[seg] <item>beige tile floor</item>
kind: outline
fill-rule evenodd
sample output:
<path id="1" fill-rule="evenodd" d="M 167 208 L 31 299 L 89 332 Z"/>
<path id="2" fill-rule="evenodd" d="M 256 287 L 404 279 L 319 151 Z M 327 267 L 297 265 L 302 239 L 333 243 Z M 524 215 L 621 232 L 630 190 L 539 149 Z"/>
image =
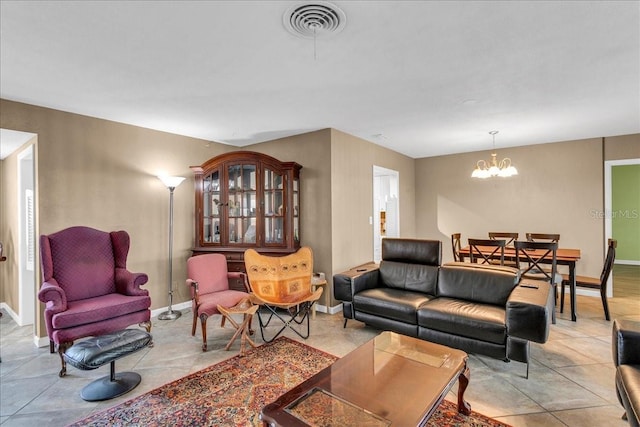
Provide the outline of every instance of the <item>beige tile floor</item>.
<path id="1" fill-rule="evenodd" d="M 611 359 L 611 322 L 605 322 L 599 298 L 578 296 L 578 322 L 571 322 L 566 312 L 558 315 L 557 325 L 552 325 L 549 341 L 545 345 L 533 344 L 531 369 L 529 379 L 524 378 L 525 364 L 517 362 L 508 363 L 482 356 L 470 355 L 471 381 L 465 396 L 474 410 L 516 426 L 628 426 L 620 417 L 623 411 L 616 398 L 614 386 L 614 368 Z M 5 314 L 0 321 L 0 423 L 3 427 L 16 426 L 62 426 L 141 394 L 173 380 L 235 355 L 240 347 L 237 341 L 228 353 L 223 348 L 232 334 L 232 328 L 221 329 L 217 321 L 209 321 L 209 352 L 202 353 L 199 327 L 195 338 L 190 335 L 191 312 L 185 311 L 182 317 L 174 321 L 160 321 L 152 319 L 155 346 L 119 360 L 116 364 L 117 371 L 133 370 L 141 374 L 142 382 L 137 388 L 125 396 L 101 403 L 84 402 L 79 396 L 79 390 L 93 379 L 109 374 L 108 365 L 93 371 L 81 371 L 69 366 L 67 377 L 58 378 L 59 358 L 44 348 L 34 347 L 31 327 L 19 327 Z M 357 321 L 350 320 L 346 329 L 342 329 L 342 315 L 319 314 L 312 322 L 312 335 L 305 343 L 341 357 L 380 332 Z M 613 318 L 629 318 L 640 320 L 640 298 L 612 298 L 609 303 Z M 449 399 L 455 401 L 455 388 L 450 394 Z"/>

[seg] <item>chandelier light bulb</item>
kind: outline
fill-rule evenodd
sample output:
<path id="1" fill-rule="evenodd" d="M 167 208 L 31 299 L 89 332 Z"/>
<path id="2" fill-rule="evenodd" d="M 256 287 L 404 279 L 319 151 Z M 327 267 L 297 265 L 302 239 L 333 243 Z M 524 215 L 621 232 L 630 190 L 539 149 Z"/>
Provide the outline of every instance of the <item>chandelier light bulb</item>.
<path id="1" fill-rule="evenodd" d="M 476 166 L 471 175 L 472 178 L 486 179 L 494 176 L 505 177 L 510 177 L 518 174 L 517 170 L 511 163 L 511 158 L 505 158 L 499 161 L 497 159 L 497 155 L 495 151 L 495 136 L 499 131 L 492 131 L 488 133 L 493 136 L 493 147 L 494 151 L 491 155 L 491 160 L 488 162 L 484 160 L 479 160 L 476 165 Z"/>

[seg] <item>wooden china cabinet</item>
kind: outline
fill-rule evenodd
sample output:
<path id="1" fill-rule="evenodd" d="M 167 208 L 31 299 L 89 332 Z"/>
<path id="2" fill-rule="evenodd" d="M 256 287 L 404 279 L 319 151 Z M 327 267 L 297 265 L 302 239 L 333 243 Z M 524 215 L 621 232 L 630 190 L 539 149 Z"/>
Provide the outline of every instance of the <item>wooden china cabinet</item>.
<path id="1" fill-rule="evenodd" d="M 247 151 L 239 151 L 224 154 L 210 159 L 200 166 L 191 166 L 195 176 L 195 246 L 193 250 L 194 255 L 206 253 L 221 253 L 226 256 L 229 271 L 245 271 L 243 255 L 246 248 L 253 248 L 263 254 L 277 256 L 294 252 L 300 248 L 300 187 L 299 176 L 302 166 L 294 162 L 283 162 L 264 154 Z"/>

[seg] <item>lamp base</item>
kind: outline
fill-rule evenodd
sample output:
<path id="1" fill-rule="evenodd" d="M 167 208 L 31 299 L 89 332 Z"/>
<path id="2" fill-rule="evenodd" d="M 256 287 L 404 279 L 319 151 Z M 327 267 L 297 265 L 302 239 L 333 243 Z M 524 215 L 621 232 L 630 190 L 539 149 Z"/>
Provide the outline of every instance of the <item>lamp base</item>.
<path id="1" fill-rule="evenodd" d="M 174 320 L 180 317 L 182 313 L 179 311 L 169 309 L 171 310 L 169 310 L 158 315 L 158 320 Z"/>

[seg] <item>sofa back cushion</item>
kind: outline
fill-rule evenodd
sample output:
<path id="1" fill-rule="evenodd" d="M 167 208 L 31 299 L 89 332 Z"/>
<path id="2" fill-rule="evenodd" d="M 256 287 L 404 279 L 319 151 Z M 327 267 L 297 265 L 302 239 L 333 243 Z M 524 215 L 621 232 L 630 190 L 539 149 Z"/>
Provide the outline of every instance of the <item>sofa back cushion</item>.
<path id="1" fill-rule="evenodd" d="M 387 287 L 403 289 L 435 295 L 438 270 L 441 260 L 441 242 L 433 240 L 403 239 L 396 238 L 384 238 L 382 242 L 382 260 L 380 264 L 380 276 L 382 281 Z"/>
<path id="2" fill-rule="evenodd" d="M 402 239 L 404 238 L 384 238 L 382 241 L 382 260 L 413 264 L 417 264 L 435 266 L 440 266 L 441 262 L 441 242 L 436 240 Z"/>
<path id="3" fill-rule="evenodd" d="M 520 277 L 516 268 L 455 262 L 443 265 L 440 269 L 437 284 L 437 296 L 460 299 L 482 303 L 505 306 L 508 298 L 515 286 L 519 283 Z"/>

